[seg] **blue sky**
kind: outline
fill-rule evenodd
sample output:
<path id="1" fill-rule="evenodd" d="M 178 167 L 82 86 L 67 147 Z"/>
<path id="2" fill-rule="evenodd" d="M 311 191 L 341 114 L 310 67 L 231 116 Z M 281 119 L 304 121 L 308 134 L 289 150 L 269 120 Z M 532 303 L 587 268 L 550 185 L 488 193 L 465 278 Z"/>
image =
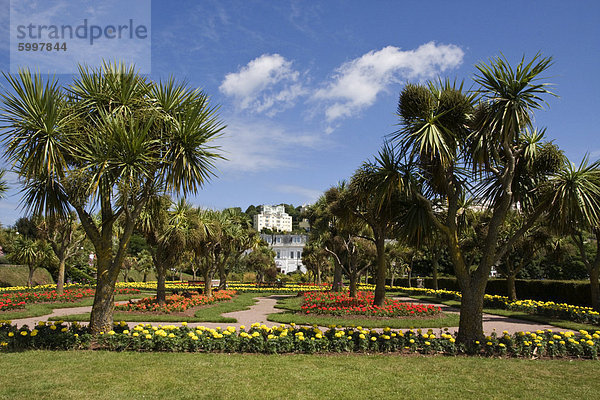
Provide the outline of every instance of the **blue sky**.
<path id="1" fill-rule="evenodd" d="M 395 131 L 398 120 L 395 114 L 398 94 L 406 82 L 419 82 L 439 76 L 470 80 L 475 71 L 474 65 L 502 53 L 514 64 L 523 55 L 529 58 L 539 52 L 556 60 L 547 76 L 559 98 L 548 98 L 549 109 L 536 115 L 536 125 L 548 128 L 547 137 L 559 145 L 571 160 L 578 162 L 588 152 L 593 160 L 600 158 L 600 100 L 600 5 L 595 1 L 510 1 L 496 2 L 474 1 L 275 1 L 155 1 L 151 10 L 151 79 L 161 79 L 172 75 L 206 91 L 214 104 L 219 104 L 221 118 L 228 127 L 224 138 L 219 142 L 228 161 L 219 163 L 218 177 L 207 185 L 192 202 L 200 206 L 218 208 L 264 204 L 291 203 L 298 205 L 312 202 L 326 189 L 340 180 L 348 178 L 359 165 L 378 151 L 385 135 Z M 0 69 L 7 72 L 10 66 L 8 36 L 8 0 L 0 0 L 0 36 Z M 0 223 L 10 226 L 20 214 L 18 188 L 11 175 L 12 190 L 9 197 L 0 201 Z M 61 82 L 68 83 L 70 75 L 59 75 Z"/>

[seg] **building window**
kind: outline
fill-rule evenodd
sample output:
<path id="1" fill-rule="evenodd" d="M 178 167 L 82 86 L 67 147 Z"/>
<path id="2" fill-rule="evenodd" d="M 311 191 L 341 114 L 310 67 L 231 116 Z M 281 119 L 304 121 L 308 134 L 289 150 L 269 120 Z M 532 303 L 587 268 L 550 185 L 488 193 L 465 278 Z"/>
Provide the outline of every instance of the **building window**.
<path id="1" fill-rule="evenodd" d="M 294 251 L 290 251 L 290 258 L 293 259 L 294 257 Z"/>
<path id="2" fill-rule="evenodd" d="M 280 257 L 280 253 L 278 250 L 276 253 L 276 258 L 279 259 Z"/>

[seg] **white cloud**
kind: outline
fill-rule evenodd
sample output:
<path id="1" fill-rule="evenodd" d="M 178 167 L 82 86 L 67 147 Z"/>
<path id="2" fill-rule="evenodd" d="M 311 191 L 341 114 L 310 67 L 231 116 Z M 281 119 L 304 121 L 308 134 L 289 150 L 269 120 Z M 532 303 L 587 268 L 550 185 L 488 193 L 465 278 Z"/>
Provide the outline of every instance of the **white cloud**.
<path id="1" fill-rule="evenodd" d="M 220 170 L 246 173 L 263 171 L 274 168 L 290 168 L 295 166 L 295 160 L 303 150 L 318 150 L 324 143 L 321 135 L 298 132 L 291 132 L 279 125 L 266 121 L 247 121 L 239 119 L 235 120 L 230 119 L 224 136 L 216 143 L 220 145 L 227 160 L 217 163 Z"/>
<path id="2" fill-rule="evenodd" d="M 306 203 L 312 204 L 322 195 L 323 191 L 318 190 L 304 187 L 300 186 L 290 185 L 281 185 L 276 187 L 277 190 L 281 192 L 286 193 L 298 195 L 303 197 L 306 199 Z"/>
<path id="3" fill-rule="evenodd" d="M 230 73 L 226 75 L 219 89 L 226 95 L 234 98 L 239 108 L 257 112 L 266 112 L 272 114 L 292 106 L 295 99 L 307 92 L 298 81 L 300 73 L 292 68 L 292 63 L 278 54 L 264 54 L 251 61 L 245 66 L 240 68 L 238 72 Z"/>
<path id="4" fill-rule="evenodd" d="M 411 79 L 418 80 L 430 78 L 448 69 L 458 67 L 462 62 L 464 51 L 455 45 L 446 45 L 430 42 L 420 46 L 416 49 L 404 51 L 394 46 L 388 46 L 378 51 L 371 51 L 355 59 L 342 64 L 336 71 L 331 81 L 314 93 L 313 99 L 328 104 L 325 109 L 326 119 L 331 122 L 344 117 L 352 116 L 374 103 L 379 93 L 386 90 L 389 85 L 405 79 Z"/>

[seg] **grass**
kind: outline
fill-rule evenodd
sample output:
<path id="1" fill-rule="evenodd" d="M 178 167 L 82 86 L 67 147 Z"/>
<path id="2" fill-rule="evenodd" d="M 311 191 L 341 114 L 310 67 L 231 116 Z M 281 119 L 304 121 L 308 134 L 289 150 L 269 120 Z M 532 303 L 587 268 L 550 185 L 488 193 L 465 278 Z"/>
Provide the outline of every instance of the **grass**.
<path id="1" fill-rule="evenodd" d="M 76 302 L 39 303 L 26 304 L 25 310 L 11 311 L 0 313 L 0 320 L 11 320 L 25 318 L 36 317 L 50 314 L 54 311 L 52 309 L 90 306 L 93 304 L 93 297 L 89 297 Z M 135 294 L 124 294 L 115 296 L 115 301 L 125 301 L 136 298 L 143 297 L 147 293 L 139 293 Z"/>
<path id="2" fill-rule="evenodd" d="M 375 328 L 388 327 L 396 329 L 414 328 L 434 328 L 458 326 L 459 320 L 459 316 L 455 314 L 447 314 L 443 313 L 439 318 L 404 318 L 374 319 L 359 316 L 345 317 L 308 315 L 296 314 L 300 311 L 301 297 L 292 297 L 279 300 L 276 307 L 287 311 L 269 315 L 267 319 L 273 322 L 311 325 L 315 324 L 321 326 L 337 325 L 348 326 L 361 326 L 367 328 Z"/>
<path id="3" fill-rule="evenodd" d="M 550 325 L 566 329 L 578 331 L 579 330 L 589 330 L 594 331 L 600 329 L 599 326 L 587 324 L 540 315 L 536 315 L 525 313 L 521 311 L 517 311 L 493 308 L 483 308 L 484 313 L 535 322 L 541 324 Z M 413 298 L 433 303 L 443 304 L 460 309 L 460 302 L 456 300 L 446 300 L 435 297 L 427 296 L 411 295 L 405 294 L 399 294 Z"/>
<path id="4" fill-rule="evenodd" d="M 204 399 L 259 398 L 264 400 L 284 398 L 305 400 L 329 398 L 411 398 L 444 399 L 450 398 L 471 399 L 507 399 L 594 398 L 600 391 L 600 380 L 593 378 L 600 374 L 600 363 L 592 361 L 497 359 L 461 357 L 401 357 L 390 355 L 274 355 L 104 352 L 96 351 L 30 351 L 0 355 L 5 367 L 0 375 L 0 399 L 68 399 L 147 398 Z"/>
<path id="5" fill-rule="evenodd" d="M 198 309 L 193 317 L 184 317 L 176 315 L 162 314 L 158 315 L 152 314 L 134 314 L 123 312 L 115 312 L 113 320 L 118 321 L 122 320 L 130 322 L 211 322 L 234 323 L 238 321 L 233 318 L 220 316 L 221 314 L 231 312 L 245 310 L 257 302 L 256 297 L 267 296 L 271 293 L 242 293 L 233 298 L 233 300 L 228 302 L 219 302 L 209 306 Z M 90 318 L 90 313 L 83 313 L 81 314 L 75 314 L 58 318 L 52 318 L 49 320 L 80 321 L 88 321 Z"/>
<path id="6" fill-rule="evenodd" d="M 4 265 L 0 265 L 0 286 L 27 286 L 29 269 L 25 266 L 17 265 Z M 50 273 L 44 268 L 37 268 L 34 272 L 33 279 L 34 285 L 41 284 L 49 284 L 54 282 Z"/>

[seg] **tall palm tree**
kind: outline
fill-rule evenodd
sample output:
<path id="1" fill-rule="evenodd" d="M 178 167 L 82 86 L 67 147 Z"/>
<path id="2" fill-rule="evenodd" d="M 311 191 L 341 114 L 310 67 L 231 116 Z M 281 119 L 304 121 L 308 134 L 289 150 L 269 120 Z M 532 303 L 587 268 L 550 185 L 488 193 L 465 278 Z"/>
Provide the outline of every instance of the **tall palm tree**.
<path id="1" fill-rule="evenodd" d="M 482 312 L 485 289 L 491 269 L 504 255 L 514 242 L 526 232 L 545 211 L 534 198 L 537 207 L 528 207 L 527 222 L 505 242 L 499 242 L 499 233 L 511 208 L 516 204 L 527 205 L 525 193 L 520 198 L 513 189 L 520 159 L 534 159 L 544 137 L 544 132 L 533 129 L 533 113 L 545 106 L 544 96 L 551 95 L 548 84 L 541 81 L 541 75 L 552 65 L 552 59 L 537 55 L 527 63 L 524 59 L 514 68 L 502 57 L 477 65 L 478 72 L 473 81 L 480 87 L 475 93 L 465 94 L 461 85 L 447 81 L 425 86 L 408 84 L 401 93 L 398 106 L 401 128 L 393 138 L 415 166 L 423 184 L 414 191 L 415 198 L 425 205 L 432 222 L 446 240 L 448 252 L 462 293 L 458 340 L 468 345 L 483 338 Z M 478 193 L 471 185 L 492 179 L 497 188 L 481 199 L 481 204 L 489 213 L 485 229 L 480 231 L 481 257 L 476 266 L 468 265 L 460 239 L 458 222 L 461 196 Z M 444 217 L 435 214 L 434 199 L 443 199 Z"/>
<path id="2" fill-rule="evenodd" d="M 3 92 L 1 109 L 2 139 L 6 145 L 5 158 L 25 183 L 23 203 L 27 211 L 48 216 L 65 215 L 71 210 L 75 210 L 88 237 L 95 249 L 98 274 L 96 292 L 90 320 L 90 329 L 94 332 L 111 330 L 114 305 L 114 289 L 129 241 L 142 210 L 154 193 L 194 194 L 214 174 L 214 161 L 220 157 L 212 141 L 220 135 L 224 127 L 205 93 L 171 79 L 164 82 L 153 82 L 122 63 L 105 63 L 99 68 L 80 67 L 70 86 L 61 87 L 55 78 L 46 79 L 25 69 L 14 75 L 4 75 L 11 90 Z M 123 230 L 116 245 L 112 243 L 114 225 L 121 217 Z M 92 215 L 99 210 L 100 221 L 95 223 Z"/>
<path id="3" fill-rule="evenodd" d="M 347 190 L 341 198 L 339 204 L 341 215 L 345 212 L 360 220 L 370 228 L 370 234 L 365 236 L 375 244 L 377 253 L 376 285 L 374 301 L 375 305 L 382 306 L 385 300 L 385 285 L 387 273 L 387 267 L 385 253 L 385 238 L 394 238 L 400 215 L 405 206 L 403 195 L 407 185 L 406 177 L 402 172 L 401 157 L 389 145 L 385 145 L 373 162 L 366 162 L 353 175 Z"/>

